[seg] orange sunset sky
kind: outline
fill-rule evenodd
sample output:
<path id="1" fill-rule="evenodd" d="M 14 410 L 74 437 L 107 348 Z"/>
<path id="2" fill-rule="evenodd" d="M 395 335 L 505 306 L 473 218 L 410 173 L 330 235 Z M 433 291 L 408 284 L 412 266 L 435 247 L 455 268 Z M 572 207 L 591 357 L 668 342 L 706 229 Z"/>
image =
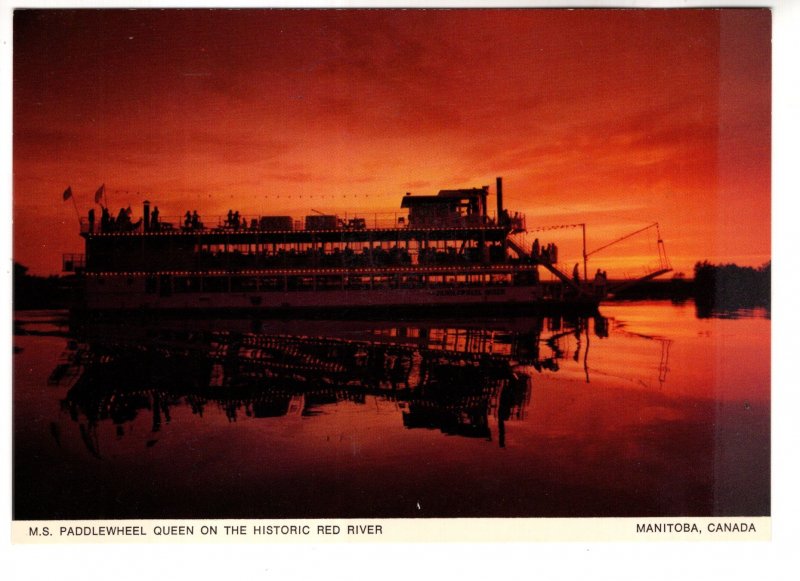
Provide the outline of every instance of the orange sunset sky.
<path id="1" fill-rule="evenodd" d="M 708 10 L 522 10 L 238 11 L 19 10 L 14 14 L 13 131 L 14 258 L 39 275 L 59 272 L 62 253 L 83 251 L 73 203 L 62 201 L 62 192 L 71 185 L 81 215 L 93 205 L 95 190 L 104 183 L 112 211 L 130 205 L 136 220 L 146 197 L 168 218 L 196 208 L 209 224 L 232 207 L 247 216 L 287 213 L 299 218 L 315 209 L 327 213 L 398 211 L 403 193 L 432 194 L 443 188 L 491 186 L 502 175 L 507 208 L 525 213 L 529 227 L 586 222 L 589 250 L 657 220 L 674 268 L 689 274 L 698 259 L 758 266 L 770 259 L 770 187 L 771 13 L 767 10 Z M 616 265 L 653 258 L 642 244 L 630 242 L 596 263 L 612 270 Z"/>

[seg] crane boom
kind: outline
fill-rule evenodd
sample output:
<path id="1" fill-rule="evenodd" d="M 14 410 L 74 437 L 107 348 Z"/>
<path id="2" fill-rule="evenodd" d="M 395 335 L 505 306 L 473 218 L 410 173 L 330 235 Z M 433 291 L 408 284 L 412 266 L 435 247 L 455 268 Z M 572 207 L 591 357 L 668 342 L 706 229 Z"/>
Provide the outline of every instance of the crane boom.
<path id="1" fill-rule="evenodd" d="M 630 233 L 617 239 L 598 248 L 590 252 L 585 255 L 587 257 L 620 242 L 636 235 L 649 229 L 654 227 L 658 228 L 658 222 L 655 222 L 645 227 Z"/>

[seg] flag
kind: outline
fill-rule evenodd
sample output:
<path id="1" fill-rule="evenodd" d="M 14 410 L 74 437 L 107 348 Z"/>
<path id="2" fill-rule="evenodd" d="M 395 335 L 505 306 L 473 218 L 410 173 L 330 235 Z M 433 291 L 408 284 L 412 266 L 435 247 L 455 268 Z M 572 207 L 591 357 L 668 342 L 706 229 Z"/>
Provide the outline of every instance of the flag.
<path id="1" fill-rule="evenodd" d="M 95 197 L 95 204 L 100 203 L 100 200 L 103 198 L 104 194 L 104 189 L 105 187 L 103 183 L 96 192 Z"/>
<path id="2" fill-rule="evenodd" d="M 71 186 L 70 186 L 64 191 L 63 196 L 63 201 L 65 201 L 70 198 L 72 197 L 72 193 Z"/>

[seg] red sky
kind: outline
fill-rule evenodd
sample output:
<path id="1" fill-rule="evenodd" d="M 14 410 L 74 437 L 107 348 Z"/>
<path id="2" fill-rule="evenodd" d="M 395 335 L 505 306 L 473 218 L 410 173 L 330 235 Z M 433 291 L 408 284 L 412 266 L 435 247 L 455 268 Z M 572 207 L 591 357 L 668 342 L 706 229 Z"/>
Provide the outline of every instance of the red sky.
<path id="1" fill-rule="evenodd" d="M 16 11 L 14 21 L 14 258 L 39 275 L 59 272 L 62 252 L 82 252 L 74 207 L 60 196 L 70 184 L 82 215 L 89 209 L 97 186 L 105 182 L 111 208 L 131 205 L 138 215 L 145 197 L 158 205 L 163 217 L 196 208 L 207 220 L 235 208 L 245 215 L 328 213 L 396 211 L 405 191 L 428 195 L 444 188 L 484 186 L 503 175 L 506 207 L 526 213 L 529 227 L 586 222 L 589 250 L 657 220 L 673 266 L 689 274 L 697 259 L 757 266 L 770 259 L 770 186 L 771 14 L 760 10 L 143 11 L 139 10 Z M 611 269 L 652 260 L 653 239 L 626 244 L 589 264 Z"/>

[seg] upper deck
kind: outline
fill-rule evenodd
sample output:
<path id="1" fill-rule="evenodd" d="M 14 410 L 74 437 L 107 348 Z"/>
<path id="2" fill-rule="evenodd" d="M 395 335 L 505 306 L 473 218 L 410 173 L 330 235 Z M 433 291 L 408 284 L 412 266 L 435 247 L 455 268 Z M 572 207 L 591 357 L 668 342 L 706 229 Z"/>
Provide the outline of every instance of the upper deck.
<path id="1" fill-rule="evenodd" d="M 438 195 L 412 196 L 409 192 L 404 196 L 400 205 L 403 211 L 385 214 L 328 215 L 315 211 L 301 220 L 289 216 L 275 215 L 243 215 L 238 211 L 229 210 L 226 216 L 201 217 L 196 211 L 187 211 L 182 217 L 162 218 L 156 205 L 151 209 L 149 202 L 145 201 L 142 218 L 134 222 L 131 209 L 121 209 L 115 218 L 104 207 L 100 219 L 96 220 L 94 209 L 81 223 L 81 235 L 87 239 L 131 237 L 190 238 L 199 244 L 249 244 L 259 242 L 281 244 L 307 244 L 348 241 L 357 242 L 400 242 L 408 240 L 471 240 L 491 242 L 501 241 L 512 231 L 525 230 L 524 216 L 516 213 L 512 216 L 502 208 L 502 182 L 498 177 L 498 209 L 496 215 L 490 215 L 487 206 L 488 187 L 439 191 Z"/>
<path id="2" fill-rule="evenodd" d="M 140 272 L 230 269 L 318 267 L 369 268 L 408 265 L 486 265 L 506 262 L 506 244 L 510 233 L 524 229 L 524 217 L 516 214 L 512 217 L 498 204 L 498 215 L 490 215 L 486 206 L 487 186 L 481 189 L 441 190 L 437 196 L 405 196 L 400 204 L 403 211 L 386 214 L 327 215 L 317 212 L 299 220 L 289 216 L 247 215 L 231 210 L 225 216 L 203 217 L 196 211 L 187 211 L 181 218 L 162 218 L 157 207 L 145 201 L 142 217 L 134 222 L 131 209 L 121 209 L 115 218 L 105 207 L 98 221 L 93 210 L 81 223 L 81 235 L 86 241 L 85 269 L 89 272 Z"/>

